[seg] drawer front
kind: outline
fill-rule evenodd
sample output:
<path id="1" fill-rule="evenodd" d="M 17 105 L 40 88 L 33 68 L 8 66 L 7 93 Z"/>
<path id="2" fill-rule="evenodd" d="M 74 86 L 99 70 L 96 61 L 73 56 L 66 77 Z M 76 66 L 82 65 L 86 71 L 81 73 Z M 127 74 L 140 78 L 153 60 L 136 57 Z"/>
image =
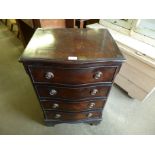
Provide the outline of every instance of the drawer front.
<path id="1" fill-rule="evenodd" d="M 68 99 L 72 100 L 79 99 L 91 98 L 98 97 L 107 97 L 108 93 L 110 89 L 110 86 L 98 86 L 82 87 L 76 88 L 64 87 L 44 86 L 38 85 L 40 86 L 35 86 L 37 90 L 39 97 L 44 97 L 54 99 Z"/>
<path id="2" fill-rule="evenodd" d="M 50 83 L 69 84 L 83 84 L 87 83 L 106 82 L 111 82 L 113 81 L 113 77 L 117 68 L 118 67 L 94 67 L 79 69 L 70 69 L 60 68 L 42 67 L 44 66 L 39 67 L 31 66 L 29 69 L 31 76 L 32 79 L 34 83 L 45 83 L 50 84 Z"/>
<path id="3" fill-rule="evenodd" d="M 67 113 L 55 111 L 46 110 L 45 112 L 44 110 L 45 118 L 47 119 L 51 119 L 57 121 L 71 121 L 82 120 L 86 119 L 101 118 L 102 116 L 102 112 L 90 112 L 74 113 Z"/>
<path id="4" fill-rule="evenodd" d="M 42 106 L 44 110 L 54 110 L 73 112 L 84 111 L 89 110 L 102 109 L 104 107 L 106 100 L 95 100 L 89 101 L 73 102 L 69 102 L 65 101 L 63 102 L 51 100 L 44 100 L 40 101 Z"/>

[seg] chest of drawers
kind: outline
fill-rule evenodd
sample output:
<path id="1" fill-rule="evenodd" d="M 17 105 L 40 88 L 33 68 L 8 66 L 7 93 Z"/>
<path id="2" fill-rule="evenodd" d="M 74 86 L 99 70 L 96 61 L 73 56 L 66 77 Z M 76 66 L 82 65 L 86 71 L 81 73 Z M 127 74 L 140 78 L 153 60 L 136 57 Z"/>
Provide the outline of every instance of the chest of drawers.
<path id="1" fill-rule="evenodd" d="M 71 123 L 86 122 L 92 124 L 98 124 L 102 119 L 102 111 L 106 102 L 114 80 L 124 60 L 125 60 L 112 37 L 106 29 L 95 30 L 87 29 L 44 29 L 40 28 L 37 29 L 26 48 L 20 59 L 24 66 L 31 80 L 40 103 L 44 116 L 46 125 L 54 125 L 60 123 Z"/>

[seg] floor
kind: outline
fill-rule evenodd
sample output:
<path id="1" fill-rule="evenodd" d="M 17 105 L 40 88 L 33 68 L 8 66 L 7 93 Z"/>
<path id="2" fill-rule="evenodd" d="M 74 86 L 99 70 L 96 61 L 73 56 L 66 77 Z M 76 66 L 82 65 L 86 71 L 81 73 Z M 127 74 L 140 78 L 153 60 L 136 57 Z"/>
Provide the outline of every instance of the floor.
<path id="1" fill-rule="evenodd" d="M 33 134 L 38 135 L 42 134 L 47 135 L 77 135 L 81 134 L 83 135 L 90 134 L 88 135 L 111 134 L 155 134 L 155 92 L 143 103 L 129 97 L 126 93 L 116 86 L 114 85 L 112 89 L 107 103 L 104 110 L 103 115 L 103 120 L 101 124 L 97 126 L 91 126 L 87 124 L 60 124 L 53 127 L 48 127 L 44 126 L 43 121 L 43 117 L 42 112 L 31 84 L 29 78 L 25 72 L 22 64 L 17 61 L 22 53 L 23 48 L 21 43 L 12 32 L 11 32 L 0 22 L 0 134 L 13 134 L 17 135 L 22 134 Z"/>

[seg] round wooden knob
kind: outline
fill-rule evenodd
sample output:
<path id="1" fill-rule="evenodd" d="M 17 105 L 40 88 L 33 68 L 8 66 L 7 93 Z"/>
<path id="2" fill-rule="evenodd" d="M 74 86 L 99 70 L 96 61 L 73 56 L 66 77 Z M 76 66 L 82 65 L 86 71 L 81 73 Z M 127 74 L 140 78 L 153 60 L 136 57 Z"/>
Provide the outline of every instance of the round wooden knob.
<path id="1" fill-rule="evenodd" d="M 55 103 L 54 103 L 52 107 L 54 109 L 58 108 L 59 106 L 59 104 Z"/>
<path id="2" fill-rule="evenodd" d="M 51 72 L 47 72 L 45 75 L 46 80 L 47 79 L 50 79 L 54 78 L 54 74 Z"/>
<path id="3" fill-rule="evenodd" d="M 94 76 L 95 79 L 98 79 L 102 77 L 103 73 L 101 71 L 97 71 Z"/>
<path id="4" fill-rule="evenodd" d="M 90 109 L 94 107 L 95 105 L 95 103 L 93 102 L 91 103 L 90 103 L 89 107 Z"/>
<path id="5" fill-rule="evenodd" d="M 98 90 L 97 89 L 93 89 L 91 92 L 91 96 L 92 94 L 93 96 L 97 94 Z"/>
<path id="6" fill-rule="evenodd" d="M 48 93 L 52 96 L 53 96 L 57 94 L 57 91 L 54 89 L 53 89 Z"/>
<path id="7" fill-rule="evenodd" d="M 57 119 L 61 117 L 61 115 L 60 114 L 56 114 L 55 117 Z"/>

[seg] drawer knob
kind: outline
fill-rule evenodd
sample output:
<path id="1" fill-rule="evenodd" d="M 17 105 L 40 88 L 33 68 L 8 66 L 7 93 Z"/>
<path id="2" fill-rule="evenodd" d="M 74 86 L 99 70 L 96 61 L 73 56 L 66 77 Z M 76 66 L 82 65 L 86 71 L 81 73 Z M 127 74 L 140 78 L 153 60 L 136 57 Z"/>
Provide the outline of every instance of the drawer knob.
<path id="1" fill-rule="evenodd" d="M 91 92 L 91 96 L 92 94 L 93 96 L 97 94 L 98 90 L 97 89 L 93 89 Z"/>
<path id="2" fill-rule="evenodd" d="M 54 109 L 58 108 L 59 106 L 59 104 L 55 103 L 54 103 L 52 107 Z"/>
<path id="3" fill-rule="evenodd" d="M 95 105 L 95 103 L 93 102 L 91 103 L 90 103 L 89 107 L 90 109 L 94 107 Z"/>
<path id="4" fill-rule="evenodd" d="M 101 71 L 97 71 L 94 76 L 95 79 L 98 79 L 102 77 L 103 73 Z"/>
<path id="5" fill-rule="evenodd" d="M 57 91 L 54 89 L 53 89 L 48 93 L 52 96 L 53 96 L 57 94 Z"/>
<path id="6" fill-rule="evenodd" d="M 93 115 L 94 114 L 90 113 L 86 116 L 89 118 L 93 116 Z"/>
<path id="7" fill-rule="evenodd" d="M 48 79 L 54 78 L 54 74 L 52 72 L 48 72 L 45 74 L 45 78 Z"/>
<path id="8" fill-rule="evenodd" d="M 56 114 L 55 117 L 57 119 L 61 117 L 61 115 L 60 114 Z"/>

